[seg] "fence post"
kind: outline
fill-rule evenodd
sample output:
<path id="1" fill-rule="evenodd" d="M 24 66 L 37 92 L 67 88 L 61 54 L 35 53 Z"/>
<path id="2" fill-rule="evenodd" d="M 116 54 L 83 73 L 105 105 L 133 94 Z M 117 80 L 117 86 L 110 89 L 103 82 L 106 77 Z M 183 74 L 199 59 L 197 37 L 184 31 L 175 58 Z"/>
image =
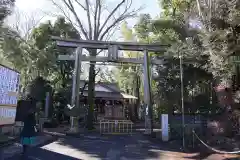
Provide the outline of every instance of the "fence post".
<path id="1" fill-rule="evenodd" d="M 132 126 L 133 124 L 131 122 L 131 136 L 132 134 Z"/>
<path id="2" fill-rule="evenodd" d="M 102 120 L 100 120 L 100 134 L 102 134 L 101 126 Z"/>
<path id="3" fill-rule="evenodd" d="M 192 147 L 195 148 L 194 141 L 195 143 L 194 136 L 194 129 L 192 129 L 192 144 L 193 142 Z"/>

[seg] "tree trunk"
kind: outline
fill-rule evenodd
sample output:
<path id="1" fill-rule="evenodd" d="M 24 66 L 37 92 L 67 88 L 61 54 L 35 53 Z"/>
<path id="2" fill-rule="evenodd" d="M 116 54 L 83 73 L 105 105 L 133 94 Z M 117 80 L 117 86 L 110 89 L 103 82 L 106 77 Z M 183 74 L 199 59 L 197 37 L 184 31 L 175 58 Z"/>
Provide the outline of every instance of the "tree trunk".
<path id="1" fill-rule="evenodd" d="M 87 127 L 90 131 L 91 130 L 94 128 L 94 122 L 93 124 L 94 116 L 94 109 L 95 103 L 94 105 L 95 89 L 95 62 L 90 62 L 89 75 L 88 92 L 88 105 L 89 109 L 88 107 L 87 123 Z M 91 50 L 90 53 L 91 56 L 96 56 L 97 51 L 95 50 Z"/>

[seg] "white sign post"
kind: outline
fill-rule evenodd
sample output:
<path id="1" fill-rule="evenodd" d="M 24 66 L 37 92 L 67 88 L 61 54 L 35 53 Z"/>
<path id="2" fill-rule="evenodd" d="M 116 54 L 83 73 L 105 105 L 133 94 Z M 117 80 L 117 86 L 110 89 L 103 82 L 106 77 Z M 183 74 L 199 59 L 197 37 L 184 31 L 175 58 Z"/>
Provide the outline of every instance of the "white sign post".
<path id="1" fill-rule="evenodd" d="M 169 139 L 169 129 L 168 118 L 168 114 L 162 114 L 161 117 L 161 121 L 162 135 L 162 141 L 168 141 Z"/>

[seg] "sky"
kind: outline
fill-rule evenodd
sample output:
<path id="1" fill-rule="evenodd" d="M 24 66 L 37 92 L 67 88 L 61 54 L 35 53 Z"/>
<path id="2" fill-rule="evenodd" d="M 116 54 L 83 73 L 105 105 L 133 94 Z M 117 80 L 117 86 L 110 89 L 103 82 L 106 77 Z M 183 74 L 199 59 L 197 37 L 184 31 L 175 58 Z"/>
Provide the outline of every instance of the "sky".
<path id="1" fill-rule="evenodd" d="M 22 10 L 24 10 L 33 11 L 37 9 L 42 9 L 50 6 L 47 6 L 49 3 L 49 0 L 16 0 L 16 6 Z M 133 5 L 135 6 L 139 6 L 141 5 L 146 6 L 143 12 L 149 12 L 147 13 L 153 12 L 150 14 L 154 15 L 159 11 L 159 7 L 157 5 L 157 0 L 147 0 L 147 3 L 146 0 L 134 0 Z M 113 0 L 108 0 L 111 1 L 115 1 Z"/>
<path id="2" fill-rule="evenodd" d="M 53 9 L 51 2 L 48 1 L 50 0 L 16 0 L 16 7 L 19 12 L 23 12 L 30 15 L 32 14 L 36 14 L 36 12 L 39 17 L 45 16 L 44 17 L 42 20 L 43 21 L 51 19 L 55 19 L 46 15 L 46 12 L 54 10 Z M 133 0 L 133 7 L 136 8 L 142 6 L 145 8 L 140 12 L 143 13 L 147 13 L 151 14 L 152 17 L 156 17 L 160 12 L 159 6 L 158 5 L 157 0 Z M 12 23 L 14 20 L 15 19 L 11 17 L 9 21 L 9 23 Z M 133 24 L 137 21 L 135 20 L 131 21 L 129 22 Z M 113 5 L 114 3 L 115 5 L 114 1 L 118 1 L 116 0 L 106 0 L 109 1 L 113 1 Z"/>
<path id="3" fill-rule="evenodd" d="M 11 25 L 19 25 L 15 23 L 17 22 L 15 21 L 20 21 L 23 29 L 26 25 L 25 19 L 27 22 L 29 18 L 23 18 L 27 15 L 28 17 L 32 17 L 32 16 L 36 19 L 41 19 L 40 23 L 49 20 L 55 21 L 53 20 L 57 18 L 48 15 L 45 13 L 56 12 L 53 6 L 49 0 L 16 0 L 15 6 L 15 12 L 20 13 L 20 17 L 19 15 L 17 16 L 13 14 L 12 16 L 8 18 L 7 23 Z M 142 13 L 149 13 L 153 18 L 159 15 L 160 14 L 160 10 L 158 5 L 157 0 L 133 0 L 133 4 L 132 7 L 135 8 L 139 8 L 140 6 L 144 7 L 142 11 L 141 9 L 140 15 Z M 134 25 L 136 23 L 136 19 L 132 19 L 128 21 L 128 23 L 130 27 Z M 113 1 L 118 1 L 119 3 L 119 0 L 107 0 L 105 1 L 109 1 L 108 5 L 112 4 L 112 8 L 113 7 L 117 4 Z M 120 36 L 118 32 L 110 39 L 113 40 L 119 40 Z M 85 16 L 81 17 L 84 21 Z"/>

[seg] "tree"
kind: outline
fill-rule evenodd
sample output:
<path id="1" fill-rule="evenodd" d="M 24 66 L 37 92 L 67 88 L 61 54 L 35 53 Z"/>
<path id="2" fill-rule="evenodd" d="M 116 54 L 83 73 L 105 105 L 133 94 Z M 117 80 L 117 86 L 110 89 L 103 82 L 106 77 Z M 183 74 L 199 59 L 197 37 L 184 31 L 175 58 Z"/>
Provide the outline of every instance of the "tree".
<path id="1" fill-rule="evenodd" d="M 191 12 L 192 2 L 182 1 L 174 0 L 176 1 L 161 1 L 164 9 L 164 14 L 160 19 L 153 22 L 152 31 L 156 34 L 160 34 L 158 41 L 164 43 L 173 44 L 164 55 L 168 55 L 168 64 L 166 64 L 165 69 L 161 69 L 162 67 L 158 67 L 158 71 L 160 76 L 159 87 L 162 88 L 160 93 L 165 93 L 161 91 L 171 91 L 164 96 L 172 96 L 168 97 L 166 102 L 173 102 L 170 106 L 176 105 L 179 106 L 180 104 L 179 99 L 180 91 L 180 87 L 178 84 L 180 83 L 179 72 L 179 55 L 182 55 L 185 63 L 184 66 L 184 88 L 190 88 L 187 90 L 185 90 L 185 100 L 188 101 L 188 97 L 195 96 L 193 95 L 190 96 L 190 92 L 197 89 L 195 88 L 199 85 L 196 83 L 197 78 L 196 75 L 204 75 L 206 79 L 204 80 L 209 80 L 209 73 L 202 74 L 204 73 L 203 67 L 206 65 L 207 59 L 201 51 L 201 46 L 198 34 L 200 31 L 196 28 L 191 27 L 189 24 L 190 20 L 189 17 L 191 16 L 186 16 L 185 12 Z M 173 90 L 169 90 L 168 88 L 172 88 L 171 86 L 177 87 Z M 192 42 L 187 41 L 187 38 L 191 38 Z M 172 113 L 173 108 L 168 111 Z M 199 92 L 195 92 L 195 94 L 199 94 Z M 176 101 L 174 102 L 174 98 Z"/>
<path id="2" fill-rule="evenodd" d="M 10 14 L 11 14 L 11 12 L 15 2 L 15 0 L 2 0 L 0 3 L 0 30 L 1 28 L 0 37 L 0 41 L 2 42 L 4 34 L 7 32 L 8 32 L 9 28 L 8 26 L 4 26 L 3 23 L 4 23 L 4 19 Z M 12 65 L 8 63 L 10 62 L 8 62 L 6 63 L 9 65 Z M 4 58 L 3 56 L 0 57 Z M 3 61 L 5 60 L 0 60 Z M 5 63 L 4 61 L 3 63 Z"/>
<path id="3" fill-rule="evenodd" d="M 231 105 L 230 111 L 222 101 L 222 97 L 217 94 L 218 99 L 220 107 L 223 109 L 223 117 L 230 119 L 229 123 L 230 123 L 232 128 L 238 130 L 239 126 L 239 111 L 234 103 L 232 99 L 233 94 L 232 89 L 233 84 L 232 77 L 234 74 L 238 74 L 239 71 L 235 70 L 234 62 L 231 61 L 230 57 L 234 55 L 238 56 L 240 52 L 239 47 L 239 41 L 238 41 L 240 33 L 239 26 L 239 22 L 240 8 L 239 1 L 234 1 L 230 2 L 221 0 L 219 1 L 210 1 L 206 3 L 196 0 L 197 9 L 198 13 L 198 17 L 203 26 L 202 29 L 204 37 L 202 40 L 204 48 L 204 54 L 209 56 L 210 63 L 208 71 L 212 72 L 215 78 L 215 88 L 218 88 L 223 85 L 227 88 L 229 88 L 222 92 L 232 101 L 228 101 L 228 105 Z M 224 120 L 220 120 L 221 123 L 227 122 Z"/>
<path id="4" fill-rule="evenodd" d="M 39 51 L 34 45 L 30 36 L 32 31 L 36 26 L 39 22 L 36 18 L 36 17 L 26 14 L 22 12 L 15 11 L 13 14 L 14 19 L 14 23 L 9 24 L 8 27 L 2 27 L 3 31 L 2 33 L 3 41 L 1 45 L 2 52 L 0 54 L 4 61 L 8 63 L 11 67 L 17 69 L 20 73 L 21 71 L 21 79 L 22 87 L 24 88 L 27 84 L 27 83 L 31 81 L 38 76 L 39 72 L 39 68 L 37 68 L 36 63 L 37 56 L 42 55 L 40 54 L 38 55 Z"/>
<path id="5" fill-rule="evenodd" d="M 14 65 L 17 70 L 21 72 L 21 83 L 24 90 L 23 91 L 29 92 L 29 83 L 31 84 L 36 78 L 40 76 L 49 81 L 54 86 L 54 90 L 51 93 L 53 97 L 54 92 L 61 93 L 65 100 L 63 106 L 69 103 L 71 98 L 68 97 L 68 92 L 71 91 L 72 74 L 73 70 L 74 62 L 70 61 L 60 62 L 59 63 L 57 59 L 59 54 L 67 54 L 71 55 L 73 51 L 72 49 L 58 48 L 55 44 L 51 39 L 51 35 L 59 36 L 69 38 L 79 38 L 78 32 L 74 28 L 70 23 L 67 23 L 63 17 L 58 17 L 54 24 L 50 23 L 49 21 L 39 24 L 39 26 L 34 28 L 30 30 L 31 32 L 26 34 L 29 36 L 20 35 L 16 32 L 12 31 L 12 33 L 5 36 L 2 45 L 3 52 L 2 53 L 4 58 L 9 61 Z M 41 92 L 41 87 L 37 87 L 33 89 L 36 93 Z M 33 92 L 31 95 L 35 95 Z"/>
<path id="6" fill-rule="evenodd" d="M 3 26 L 4 19 L 11 13 L 11 9 L 14 5 L 15 0 L 4 0 L 6 1 L 1 1 L 0 4 L 0 25 L 1 31 L 0 36 L 1 40 L 0 41 L 2 41 L 3 36 L 3 32 L 9 29 L 7 28 L 9 27 Z M 4 56 L 0 54 L 0 64 L 3 64 L 10 67 L 13 65 L 7 61 L 6 60 Z"/>
<path id="7" fill-rule="evenodd" d="M 127 1 L 125 0 L 121 0 L 113 9 L 109 11 L 104 2 L 104 1 L 95 0 L 95 1 L 86 0 L 83 2 L 79 0 L 63 0 L 59 1 L 51 0 L 52 3 L 59 9 L 60 9 L 65 18 L 75 26 L 79 32 L 81 39 L 94 40 L 107 40 L 112 34 L 120 23 L 125 20 L 134 17 L 139 10 L 140 9 L 135 9 L 131 10 L 132 0 Z M 87 126 L 89 129 L 93 129 L 93 122 L 94 100 L 93 102 L 94 95 L 95 75 L 96 77 L 95 70 L 95 62 L 91 62 L 89 71 L 88 98 L 89 111 L 88 114 L 88 122 Z M 98 55 L 97 50 L 92 49 L 88 49 L 90 56 L 94 56 Z M 82 17 L 87 17 L 87 26 L 85 26 Z M 66 10 L 63 9 L 66 8 Z"/>
<path id="8" fill-rule="evenodd" d="M 2 26 L 3 21 L 6 17 L 7 16 L 11 13 L 11 8 L 13 7 L 15 0 L 2 0 L 0 3 L 0 22 Z"/>
<path id="9" fill-rule="evenodd" d="M 199 88 L 197 94 L 198 96 L 203 87 L 201 83 L 198 82 L 201 78 L 190 74 L 190 75 L 186 71 L 193 68 L 198 75 L 204 74 L 204 79 L 200 82 L 204 82 L 206 87 L 208 83 L 212 83 L 216 82 L 214 86 L 217 86 L 223 82 L 228 83 L 227 87 L 231 87 L 231 78 L 234 73 L 233 63 L 229 58 L 230 56 L 239 52 L 239 44 L 237 40 L 239 37 L 239 33 L 237 24 L 239 24 L 239 20 L 236 15 L 239 15 L 239 5 L 237 1 L 232 2 L 222 1 L 201 1 L 197 0 L 189 1 L 174 0 L 170 1 L 166 1 L 162 0 L 161 3 L 164 9 L 164 13 L 160 20 L 153 22 L 153 29 L 156 31 L 155 34 L 162 34 L 169 30 L 174 31 L 176 34 L 174 45 L 164 54 L 168 55 L 178 57 L 180 52 L 183 56 L 183 60 L 189 63 L 184 64 L 184 78 L 193 82 L 188 84 L 185 79 L 184 89 L 188 87 L 187 95 L 192 89 L 188 89 L 191 84 L 192 88 Z M 234 115 L 228 112 L 226 108 L 223 107 L 222 117 L 233 119 Z M 161 71 L 159 75 L 164 75 Z M 229 123 L 233 124 L 233 121 Z M 233 108 L 232 107 L 234 113 L 234 106 Z M 212 91 L 212 86 L 210 86 Z"/>
<path id="10" fill-rule="evenodd" d="M 40 101 L 45 101 L 46 95 L 46 93 L 51 91 L 52 89 L 49 83 L 50 82 L 46 80 L 42 77 L 36 77 L 28 86 L 26 93 L 27 96 L 29 96 L 39 102 Z"/>
<path id="11" fill-rule="evenodd" d="M 118 69 L 117 75 L 115 72 L 120 89 L 129 94 L 131 94 L 137 97 L 138 98 L 135 102 L 135 104 L 134 108 L 130 112 L 132 119 L 133 120 L 138 118 L 137 115 L 137 109 L 140 105 L 140 97 L 141 81 L 142 70 L 140 66 L 138 65 L 129 64 L 125 64 L 125 65 L 120 66 L 116 69 Z M 137 41 L 136 37 L 133 32 L 133 30 L 129 27 L 127 22 L 126 21 L 122 24 L 121 28 L 121 32 L 124 39 L 124 41 L 131 42 L 135 42 Z M 125 51 L 124 53 L 123 51 L 123 56 L 127 58 L 138 58 L 143 57 L 143 54 L 139 53 L 141 52 L 131 51 Z"/>
<path id="12" fill-rule="evenodd" d="M 143 41 L 148 43 L 171 44 L 165 53 L 150 54 L 154 57 L 158 58 L 164 55 L 166 64 L 161 66 L 155 65 L 153 67 L 154 75 L 154 79 L 151 86 L 155 86 L 153 94 L 154 103 L 158 105 L 156 109 L 161 113 L 168 112 L 170 116 L 170 124 L 171 122 L 171 116 L 174 111 L 181 109 L 180 83 L 179 60 L 179 56 L 180 54 L 184 56 L 184 82 L 183 82 L 185 90 L 184 91 L 185 103 L 192 103 L 189 105 L 185 105 L 185 112 L 196 112 L 195 106 L 191 99 L 199 94 L 205 94 L 209 89 L 209 83 L 212 78 L 211 73 L 207 73 L 204 67 L 208 59 L 205 55 L 202 54 L 201 49 L 200 37 L 198 36 L 199 30 L 189 26 L 189 20 L 183 11 L 187 10 L 189 4 L 179 4 L 180 1 L 175 0 L 173 1 L 163 1 L 164 11 L 160 18 L 154 20 L 148 15 L 142 15 L 135 27 L 136 34 L 139 41 Z M 189 44 L 185 39 L 190 36 L 193 41 Z M 198 83 L 198 80 L 205 83 Z M 180 2 L 186 2 L 185 0 Z M 209 105 L 210 101 L 208 101 Z"/>
<path id="13" fill-rule="evenodd" d="M 68 84 L 71 79 L 73 67 L 73 62 L 61 62 L 57 63 L 57 58 L 59 54 L 72 54 L 73 50 L 69 49 L 58 48 L 55 44 L 51 39 L 51 35 L 59 36 L 69 38 L 78 38 L 80 37 L 78 33 L 73 26 L 69 23 L 67 23 L 63 17 L 59 17 L 54 24 L 49 21 L 42 23 L 37 27 L 29 29 L 30 33 L 22 34 L 18 33 L 20 32 L 17 28 L 10 30 L 12 34 L 4 34 L 4 42 L 2 43 L 3 55 L 6 59 L 12 63 L 14 67 L 18 69 L 23 75 L 27 75 L 26 83 L 32 80 L 38 76 L 42 76 L 50 80 L 55 82 L 54 84 L 64 87 Z"/>
<path id="14" fill-rule="evenodd" d="M 114 69 L 106 67 L 107 66 L 102 66 L 104 67 L 99 68 L 99 72 L 97 76 L 96 77 L 96 81 L 104 82 L 108 82 L 113 83 L 117 80 L 116 79 L 114 75 Z"/>
<path id="15" fill-rule="evenodd" d="M 65 88 L 70 83 L 72 79 L 72 75 L 74 64 L 72 61 L 62 61 L 58 62 L 57 57 L 58 59 L 58 55 L 65 55 L 63 54 L 71 55 L 74 50 L 73 49 L 59 48 L 55 45 L 55 43 L 51 40 L 51 36 L 58 36 L 68 38 L 76 39 L 80 37 L 80 36 L 77 31 L 71 24 L 66 22 L 64 17 L 58 17 L 58 18 L 54 24 L 53 23 L 52 25 L 50 21 L 40 24 L 39 27 L 35 28 L 32 33 L 31 36 L 35 46 L 43 53 L 42 58 L 40 58 L 38 64 L 38 68 L 41 68 L 42 73 L 46 76 L 52 78 L 56 85 L 57 84 L 61 87 Z"/>
<path id="16" fill-rule="evenodd" d="M 43 94 L 39 94 L 45 92 L 43 86 L 39 85 L 35 86 L 30 84 L 34 84 L 36 77 L 42 77 L 53 85 L 55 89 L 50 93 L 54 95 L 54 92 L 63 96 L 64 102 L 61 106 L 65 106 L 70 103 L 71 98 L 68 96 L 71 91 L 71 86 L 74 63 L 73 61 L 57 61 L 58 55 L 66 54 L 71 55 L 74 50 L 73 49 L 59 48 L 56 46 L 54 41 L 52 41 L 51 36 L 57 36 L 61 37 L 77 39 L 80 37 L 77 31 L 71 24 L 66 22 L 64 17 L 58 17 L 54 24 L 49 21 L 47 21 L 32 29 L 30 29 L 30 33 L 25 34 L 19 34 L 13 30 L 11 34 L 5 35 L 3 45 L 2 43 L 3 52 L 3 56 L 15 66 L 21 73 L 22 83 L 24 87 L 26 92 L 34 96 L 34 98 L 38 98 L 45 97 L 45 93 Z M 56 100 L 53 101 L 56 101 L 57 99 L 55 95 Z"/>

